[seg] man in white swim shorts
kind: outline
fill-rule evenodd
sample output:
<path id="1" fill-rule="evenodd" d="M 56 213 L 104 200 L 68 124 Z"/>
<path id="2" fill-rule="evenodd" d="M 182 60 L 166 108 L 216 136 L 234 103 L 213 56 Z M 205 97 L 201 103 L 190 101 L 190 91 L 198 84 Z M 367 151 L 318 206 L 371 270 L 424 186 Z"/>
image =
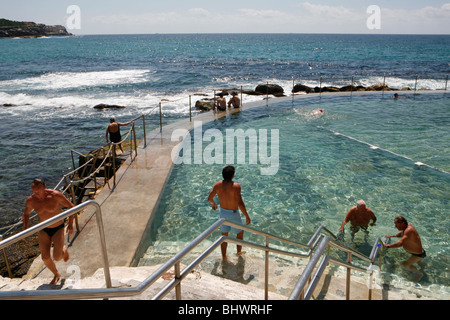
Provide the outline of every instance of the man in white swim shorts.
<path id="1" fill-rule="evenodd" d="M 251 221 L 241 195 L 241 187 L 239 183 L 231 181 L 233 180 L 235 172 L 235 168 L 232 166 L 227 166 L 222 171 L 223 180 L 215 183 L 212 190 L 209 195 L 208 200 L 211 204 L 214 211 L 219 207 L 214 200 L 215 195 L 218 194 L 220 205 L 220 218 L 223 218 L 231 222 L 242 224 L 239 208 L 246 217 L 246 225 L 250 225 Z M 237 233 L 237 239 L 242 240 L 244 231 L 236 228 L 225 225 L 220 226 L 222 233 L 222 235 L 227 236 L 230 231 Z M 227 242 L 223 242 L 221 246 L 222 257 L 225 262 L 226 258 Z M 246 252 L 242 252 L 242 246 L 237 245 L 237 255 L 241 255 Z"/>

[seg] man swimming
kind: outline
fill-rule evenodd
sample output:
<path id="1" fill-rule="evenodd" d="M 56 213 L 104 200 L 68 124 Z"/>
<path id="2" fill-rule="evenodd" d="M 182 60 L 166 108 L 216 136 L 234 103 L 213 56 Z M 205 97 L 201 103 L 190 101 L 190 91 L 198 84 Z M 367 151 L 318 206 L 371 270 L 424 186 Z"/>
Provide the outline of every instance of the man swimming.
<path id="1" fill-rule="evenodd" d="M 418 277 L 417 282 L 423 277 L 423 273 L 413 266 L 414 263 L 418 263 L 423 269 L 424 265 L 421 260 L 426 257 L 426 253 L 422 246 L 421 239 L 419 235 L 417 230 L 410 224 L 408 224 L 407 220 L 402 216 L 398 216 L 394 221 L 395 226 L 400 232 L 393 236 L 385 236 L 389 238 L 394 237 L 398 237 L 402 238 L 397 242 L 392 244 L 383 244 L 387 248 L 396 248 L 403 247 L 406 251 L 412 255 L 410 258 L 402 263 L 406 268 L 415 273 Z"/>
<path id="2" fill-rule="evenodd" d="M 23 220 L 24 230 L 28 229 L 30 213 L 34 210 L 38 215 L 40 222 L 50 219 L 62 212 L 62 207 L 71 208 L 75 206 L 60 192 L 55 190 L 47 189 L 44 180 L 36 178 L 31 185 L 33 193 L 26 201 L 26 206 L 23 215 Z M 57 269 L 55 264 L 51 257 L 51 248 L 53 243 L 53 259 L 59 262 L 62 258 L 66 263 L 69 259 L 69 254 L 68 249 L 64 244 L 64 221 L 59 221 L 49 227 L 39 231 L 38 237 L 42 260 L 50 271 L 55 275 L 49 285 L 56 285 L 60 279 L 61 275 Z M 73 222 L 74 216 L 70 216 L 68 227 L 69 236 L 73 235 Z"/>
<path id="3" fill-rule="evenodd" d="M 241 188 L 240 184 L 232 181 L 235 173 L 235 168 L 232 166 L 227 166 L 222 171 L 223 180 L 215 183 L 212 190 L 209 195 L 208 200 L 211 204 L 213 210 L 216 210 L 218 207 L 214 200 L 215 195 L 218 195 L 220 203 L 220 217 L 235 223 L 242 224 L 242 222 L 239 211 L 239 208 L 246 217 L 246 225 L 250 225 L 251 221 L 241 195 Z M 237 232 L 237 239 L 242 240 L 244 231 L 242 230 L 225 225 L 220 226 L 223 236 L 228 236 L 229 231 Z M 226 258 L 227 242 L 223 242 L 221 246 L 222 258 L 224 262 Z M 242 246 L 237 245 L 237 255 L 246 254 L 240 250 L 242 250 Z"/>

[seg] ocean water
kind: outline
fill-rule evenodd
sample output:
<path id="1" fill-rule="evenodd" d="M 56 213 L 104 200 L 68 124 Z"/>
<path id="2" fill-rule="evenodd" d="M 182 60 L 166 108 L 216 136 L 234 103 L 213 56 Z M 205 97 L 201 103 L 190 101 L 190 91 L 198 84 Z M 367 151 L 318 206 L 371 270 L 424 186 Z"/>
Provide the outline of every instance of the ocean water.
<path id="1" fill-rule="evenodd" d="M 427 254 L 424 276 L 418 283 L 413 275 L 400 267 L 400 262 L 410 257 L 403 249 L 390 249 L 383 261 L 383 280 L 397 287 L 424 290 L 435 297 L 450 297 L 450 284 L 448 270 L 450 218 L 448 208 L 450 204 L 450 128 L 450 97 L 441 93 L 417 95 L 401 95 L 397 101 L 392 98 L 392 94 L 336 97 L 313 97 L 272 104 L 232 115 L 203 125 L 203 131 L 214 128 L 224 133 L 223 144 L 226 146 L 226 129 L 259 130 L 279 130 L 279 169 L 276 175 L 261 175 L 260 169 L 268 164 L 252 164 L 247 160 L 244 164 L 222 162 L 217 164 L 194 164 L 193 154 L 191 164 L 176 164 L 146 240 L 148 248 L 141 260 L 140 265 L 163 263 L 159 260 L 176 253 L 167 248 L 178 251 L 219 218 L 218 211 L 213 211 L 207 199 L 214 183 L 221 179 L 221 169 L 228 163 L 236 166 L 235 180 L 241 184 L 243 198 L 254 228 L 306 244 L 320 224 L 337 233 L 347 212 L 361 198 L 373 210 L 378 220 L 366 239 L 363 232 L 359 232 L 352 243 L 347 226 L 344 242 L 368 256 L 377 237 L 385 241 L 385 236 L 399 233 L 393 222 L 398 215 L 403 215 L 418 231 Z M 246 233 L 246 238 L 262 244 L 263 238 Z M 316 108 L 324 109 L 323 116 L 311 115 Z M 250 144 L 246 141 L 246 154 L 248 160 Z M 204 151 L 211 143 L 203 142 Z M 429 166 L 419 166 L 418 161 Z M 272 141 L 269 136 L 268 150 Z M 234 251 L 234 245 L 229 250 Z"/>
<path id="2" fill-rule="evenodd" d="M 450 35 L 331 35 L 309 34 L 193 34 L 189 35 L 98 35 L 57 38 L 23 39 L 0 39 L 0 227 L 15 222 L 21 218 L 26 198 L 31 192 L 30 183 L 34 177 L 44 177 L 50 187 L 54 186 L 64 174 L 72 169 L 71 151 L 86 152 L 105 144 L 105 129 L 112 114 L 120 121 L 127 121 L 154 110 L 161 101 L 164 123 L 187 117 L 189 108 L 189 95 L 193 95 L 193 103 L 204 96 L 212 97 L 215 90 L 227 88 L 241 88 L 252 91 L 258 84 L 270 82 L 281 85 L 289 94 L 294 82 L 313 86 L 350 85 L 353 77 L 355 84 L 367 86 L 385 81 L 391 87 L 404 88 L 444 89 L 450 69 Z M 420 135 L 422 140 L 420 144 L 405 143 L 399 152 L 416 156 L 421 161 L 445 168 L 443 153 L 438 156 L 427 142 L 429 138 L 442 132 L 433 130 L 439 123 L 430 124 L 426 135 L 421 135 L 420 114 L 417 123 L 419 127 L 401 126 L 401 119 L 391 125 L 399 126 L 397 136 Z M 122 105 L 126 109 L 98 111 L 92 108 L 99 103 Z M 147 124 L 147 131 L 160 125 L 158 115 L 152 114 Z M 244 96 L 244 103 L 263 99 L 260 97 Z M 372 119 L 366 120 L 371 124 L 376 123 L 375 118 L 384 115 L 375 111 Z M 367 140 L 378 133 L 367 132 L 362 138 Z M 402 112 L 416 112 L 405 107 Z M 138 130 L 142 135 L 142 127 L 138 124 Z M 446 148 L 444 141 L 438 148 Z M 441 107 L 448 111 L 448 104 Z"/>

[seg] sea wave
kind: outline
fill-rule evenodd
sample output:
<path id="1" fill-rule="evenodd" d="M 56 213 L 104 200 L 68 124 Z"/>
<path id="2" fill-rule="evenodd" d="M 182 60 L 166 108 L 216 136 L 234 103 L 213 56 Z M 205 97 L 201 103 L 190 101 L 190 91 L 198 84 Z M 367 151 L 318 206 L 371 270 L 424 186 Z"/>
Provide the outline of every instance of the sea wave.
<path id="1" fill-rule="evenodd" d="M 39 76 L 30 77 L 22 79 L 16 79 L 12 80 L 0 81 L 0 90 L 57 90 L 78 89 L 92 87 L 121 85 L 126 84 L 135 84 L 142 83 L 153 80 L 152 75 L 156 72 L 149 70 L 117 70 L 113 71 L 78 72 L 64 72 L 46 73 Z"/>

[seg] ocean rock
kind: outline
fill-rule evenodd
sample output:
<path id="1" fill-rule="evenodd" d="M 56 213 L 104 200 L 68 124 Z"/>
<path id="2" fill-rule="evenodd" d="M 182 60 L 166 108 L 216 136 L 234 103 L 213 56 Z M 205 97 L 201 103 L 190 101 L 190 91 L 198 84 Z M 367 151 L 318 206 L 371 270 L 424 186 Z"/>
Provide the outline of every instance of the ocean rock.
<path id="1" fill-rule="evenodd" d="M 260 94 L 270 94 L 276 96 L 280 96 L 284 95 L 284 90 L 281 86 L 274 84 L 260 84 L 262 85 L 258 85 L 255 89 L 255 93 L 256 92 Z"/>
<path id="2" fill-rule="evenodd" d="M 342 87 L 338 90 L 341 92 L 347 92 L 356 91 L 359 89 L 355 86 L 350 85 Z"/>
<path id="3" fill-rule="evenodd" d="M 292 93 L 303 92 L 310 93 L 314 92 L 314 89 L 305 85 L 300 84 L 296 84 L 293 89 L 292 92 Z"/>
<path id="4" fill-rule="evenodd" d="M 377 83 L 379 84 L 376 84 L 366 88 L 366 91 L 380 91 L 385 90 L 383 91 L 388 91 L 391 89 L 388 86 L 381 83 Z"/>
<path id="5" fill-rule="evenodd" d="M 203 100 L 198 100 L 195 105 L 196 110 L 207 111 L 213 110 L 214 106 L 213 100 L 209 99 L 201 99 Z"/>
<path id="6" fill-rule="evenodd" d="M 123 106 L 113 105 L 105 104 L 99 104 L 95 106 L 94 105 L 94 109 L 123 109 L 127 107 Z"/>
<path id="7" fill-rule="evenodd" d="M 340 89 L 336 87 L 331 87 L 331 86 L 329 87 L 323 87 L 321 90 L 321 92 L 339 92 L 340 90 Z"/>

